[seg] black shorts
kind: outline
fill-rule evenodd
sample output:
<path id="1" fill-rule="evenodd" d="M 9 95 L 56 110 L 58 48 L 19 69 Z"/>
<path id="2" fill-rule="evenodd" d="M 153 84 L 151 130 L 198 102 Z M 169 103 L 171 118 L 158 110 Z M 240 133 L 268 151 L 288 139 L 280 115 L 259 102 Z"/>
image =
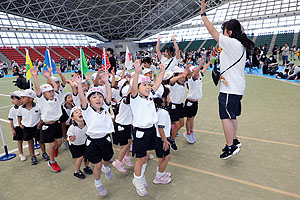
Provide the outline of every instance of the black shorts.
<path id="1" fill-rule="evenodd" d="M 243 96 L 241 95 L 229 94 L 220 92 L 218 99 L 219 101 L 219 113 L 220 119 L 236 119 L 237 116 L 240 116 L 241 112 L 241 101 Z"/>
<path id="2" fill-rule="evenodd" d="M 180 118 L 184 118 L 184 114 L 183 103 L 182 104 L 178 104 L 170 103 L 170 108 L 169 112 L 171 120 L 171 122 L 174 122 L 179 121 Z"/>
<path id="3" fill-rule="evenodd" d="M 33 126 L 35 127 L 24 127 L 23 131 L 24 135 L 24 136 L 23 140 L 26 141 L 32 140 L 32 139 L 36 137 L 37 133 L 37 126 Z"/>
<path id="4" fill-rule="evenodd" d="M 156 129 L 154 125 L 150 128 L 145 129 L 141 128 L 138 128 L 134 127 L 133 132 L 133 139 L 132 154 L 133 156 L 136 155 L 136 158 L 141 158 L 146 156 L 147 154 L 147 150 L 152 150 L 156 148 Z"/>
<path id="5" fill-rule="evenodd" d="M 22 129 L 18 126 L 14 128 L 14 129 L 16 133 L 16 134 L 17 135 L 13 136 L 13 140 L 19 141 L 17 140 L 23 140 L 24 138 L 24 133 Z"/>
<path id="6" fill-rule="evenodd" d="M 111 135 L 113 135 L 113 143 L 117 145 L 123 146 L 128 144 L 128 140 L 133 138 L 131 138 L 132 125 L 123 125 L 116 123 L 114 129 L 115 127 L 115 132 Z"/>
<path id="7" fill-rule="evenodd" d="M 187 99 L 186 99 L 184 107 L 184 116 L 190 118 L 195 117 L 197 113 L 198 109 L 198 101 L 191 101 Z"/>
<path id="8" fill-rule="evenodd" d="M 107 162 L 110 161 L 114 154 L 111 141 L 111 138 L 109 134 L 108 133 L 105 137 L 97 139 L 93 139 L 89 137 L 87 139 L 85 145 L 85 149 L 86 151 L 85 156 L 92 164 L 96 164 L 102 161 L 102 159 Z"/>
<path id="9" fill-rule="evenodd" d="M 72 158 L 78 158 L 84 156 L 86 151 L 85 150 L 85 144 L 81 145 L 77 145 L 71 144 L 70 146 L 69 144 L 69 149 L 72 155 Z"/>
<path id="10" fill-rule="evenodd" d="M 42 126 L 42 130 L 40 138 L 41 143 L 51 143 L 55 141 L 55 139 L 61 139 L 62 137 L 62 129 L 61 125 L 58 121 L 53 124 L 43 124 Z"/>
<path id="11" fill-rule="evenodd" d="M 157 139 L 157 147 L 155 148 L 156 156 L 159 158 L 163 158 L 169 155 L 170 153 L 170 146 L 169 144 L 169 148 L 166 152 L 163 148 L 163 140 L 159 137 L 155 138 Z"/>

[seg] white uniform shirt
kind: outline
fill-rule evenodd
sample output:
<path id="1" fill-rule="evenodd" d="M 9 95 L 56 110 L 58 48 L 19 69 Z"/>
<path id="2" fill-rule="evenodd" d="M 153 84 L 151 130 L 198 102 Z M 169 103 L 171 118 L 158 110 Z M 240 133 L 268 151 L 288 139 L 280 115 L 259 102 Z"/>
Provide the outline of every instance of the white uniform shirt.
<path id="1" fill-rule="evenodd" d="M 175 104 L 179 104 L 183 103 L 184 100 L 186 95 L 186 83 L 185 83 L 182 85 L 181 85 L 176 82 L 175 81 L 174 85 L 171 85 L 170 90 L 170 101 Z"/>
<path id="2" fill-rule="evenodd" d="M 65 100 L 65 96 L 63 91 L 64 87 L 63 88 L 62 84 L 60 84 L 60 87 L 58 91 L 58 99 L 60 103 L 61 106 L 63 104 Z"/>
<path id="3" fill-rule="evenodd" d="M 52 100 L 47 100 L 42 94 L 42 96 L 37 98 L 38 100 L 38 104 L 41 111 L 41 120 L 45 121 L 43 122 L 58 121 L 62 114 L 61 105 L 59 100 L 58 99 L 58 95 L 55 91 L 54 99 Z"/>
<path id="4" fill-rule="evenodd" d="M 157 74 L 157 70 L 155 66 L 154 65 L 150 65 L 150 70 L 152 71 L 152 75 L 156 75 Z"/>
<path id="5" fill-rule="evenodd" d="M 246 59 L 246 53 L 244 53 L 244 55 L 240 61 L 222 75 L 228 83 L 228 86 L 224 86 L 226 85 L 220 81 L 220 92 L 231 94 L 243 95 L 245 88 L 245 79 L 244 70 Z M 220 35 L 219 40 L 219 44 L 222 49 L 222 51 L 220 55 L 220 71 L 221 73 L 237 61 L 242 55 L 245 50 L 245 47 L 236 39 L 225 36 L 221 34 Z"/>
<path id="6" fill-rule="evenodd" d="M 166 68 L 170 62 L 171 62 L 171 63 L 167 69 L 166 70 L 166 71 L 170 71 L 173 72 L 173 69 L 178 65 L 179 61 L 180 60 L 177 60 L 176 56 L 172 57 L 173 58 L 168 59 L 162 55 L 161 60 L 161 62 L 164 66 Z M 172 59 L 172 63 L 171 61 Z"/>
<path id="7" fill-rule="evenodd" d="M 202 75 L 200 72 L 199 78 L 195 80 L 194 81 L 193 76 L 188 80 L 188 84 L 189 90 L 188 94 L 187 99 L 194 100 L 198 100 L 202 98 Z"/>
<path id="8" fill-rule="evenodd" d="M 13 121 L 13 124 L 14 128 L 18 126 L 19 126 L 18 119 L 18 115 L 19 109 L 21 106 L 19 107 L 15 105 L 16 106 L 13 106 L 10 110 L 8 115 L 8 119 Z"/>
<path id="9" fill-rule="evenodd" d="M 79 126 L 72 124 L 69 128 L 67 132 L 67 133 L 69 144 L 77 145 L 81 145 L 85 144 L 85 142 L 87 138 L 86 134 L 87 128 L 86 124 L 83 128 L 80 128 Z M 69 139 L 70 136 L 76 136 L 76 137 L 75 141 L 71 142 Z"/>
<path id="10" fill-rule="evenodd" d="M 120 103 L 119 108 L 119 112 L 116 117 L 116 123 L 123 125 L 128 125 L 132 124 L 133 116 L 132 111 L 130 105 L 131 104 L 125 104 L 124 101 L 125 99 L 123 98 Z"/>
<path id="11" fill-rule="evenodd" d="M 142 97 L 139 94 L 134 98 L 133 99 L 131 95 L 130 104 L 130 106 L 132 111 L 133 117 L 133 121 L 132 125 L 135 127 L 142 128 L 150 128 L 155 124 L 157 123 L 158 119 L 158 118 L 153 100 L 153 96 L 151 92 L 148 98 Z"/>
<path id="12" fill-rule="evenodd" d="M 68 116 L 68 120 L 66 121 L 66 125 L 70 125 L 71 116 L 70 115 L 71 109 L 70 109 L 65 105 L 64 104 L 63 108 L 66 112 Z"/>
<path id="13" fill-rule="evenodd" d="M 77 92 L 77 95 L 72 94 L 73 101 L 76 107 L 77 106 L 81 106 L 81 102 L 78 94 Z"/>
<path id="14" fill-rule="evenodd" d="M 24 106 L 26 105 L 21 106 L 18 111 L 18 116 L 21 117 L 22 117 L 21 124 L 26 127 L 33 127 L 37 125 L 40 121 L 41 117 L 41 113 L 38 105 L 34 103 L 31 109 L 29 110 Z"/>
<path id="15" fill-rule="evenodd" d="M 157 137 L 161 137 L 159 133 L 158 128 L 163 128 L 164 132 L 166 137 L 170 137 L 171 125 L 171 120 L 169 114 L 169 112 L 167 110 L 160 108 L 157 110 L 158 120 L 158 121 L 156 125 L 157 135 Z"/>
<path id="16" fill-rule="evenodd" d="M 94 139 L 98 138 L 102 138 L 111 133 L 115 131 L 114 130 L 112 119 L 111 116 L 108 111 L 109 106 L 104 103 L 103 106 L 106 105 L 106 107 L 103 107 L 101 111 L 99 112 L 92 108 L 90 104 L 87 104 L 87 108 L 86 109 L 82 109 L 82 114 L 88 128 L 86 134 L 90 137 Z"/>
<path id="17" fill-rule="evenodd" d="M 119 103 L 121 99 L 120 92 L 120 90 L 115 88 L 112 88 L 112 98 L 114 99 Z M 111 102 L 112 106 L 116 106 L 114 105 L 118 104 L 112 101 Z"/>

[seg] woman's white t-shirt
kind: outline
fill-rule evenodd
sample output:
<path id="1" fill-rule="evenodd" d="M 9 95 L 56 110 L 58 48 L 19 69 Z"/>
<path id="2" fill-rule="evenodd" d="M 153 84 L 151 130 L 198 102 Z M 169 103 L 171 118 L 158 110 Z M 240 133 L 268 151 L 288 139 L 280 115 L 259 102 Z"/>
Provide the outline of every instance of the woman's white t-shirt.
<path id="1" fill-rule="evenodd" d="M 220 92 L 225 93 L 231 94 L 242 95 L 244 94 L 245 86 L 245 79 L 244 70 L 246 59 L 246 53 L 245 51 L 244 55 L 240 61 L 235 65 L 224 73 L 221 77 L 226 78 L 224 79 L 228 82 L 228 86 L 226 86 L 221 80 L 220 83 Z M 237 61 L 242 55 L 245 50 L 245 47 L 236 39 L 225 36 L 221 33 L 219 39 L 219 44 L 222 49 L 222 51 L 220 55 L 220 71 L 221 73 Z"/>
<path id="2" fill-rule="evenodd" d="M 179 61 L 180 60 L 177 60 L 176 56 L 169 58 L 169 59 L 162 55 L 161 59 L 161 63 L 163 64 L 165 68 L 169 65 L 169 67 L 165 70 L 168 71 L 172 71 L 173 73 L 174 68 L 178 65 Z M 171 61 L 172 59 L 172 63 Z"/>

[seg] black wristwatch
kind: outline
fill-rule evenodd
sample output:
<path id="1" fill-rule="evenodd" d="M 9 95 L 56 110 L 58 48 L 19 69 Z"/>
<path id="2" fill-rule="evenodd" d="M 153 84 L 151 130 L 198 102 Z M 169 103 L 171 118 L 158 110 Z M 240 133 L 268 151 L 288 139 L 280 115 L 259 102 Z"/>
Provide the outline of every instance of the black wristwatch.
<path id="1" fill-rule="evenodd" d="M 201 18 L 203 16 L 207 16 L 206 13 L 207 12 L 205 12 L 201 14 Z"/>

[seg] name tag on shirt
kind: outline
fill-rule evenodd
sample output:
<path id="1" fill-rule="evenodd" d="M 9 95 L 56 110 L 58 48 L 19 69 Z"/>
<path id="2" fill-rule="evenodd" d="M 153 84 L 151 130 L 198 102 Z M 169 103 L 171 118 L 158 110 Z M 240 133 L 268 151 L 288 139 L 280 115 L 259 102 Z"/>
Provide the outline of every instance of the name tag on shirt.
<path id="1" fill-rule="evenodd" d="M 86 142 L 86 146 L 89 146 L 91 142 L 91 141 L 87 139 Z"/>
<path id="2" fill-rule="evenodd" d="M 137 130 L 136 133 L 136 138 L 142 138 L 144 134 L 144 132 L 140 131 Z"/>
<path id="3" fill-rule="evenodd" d="M 193 103 L 189 102 L 187 104 L 188 107 L 193 105 Z"/>

